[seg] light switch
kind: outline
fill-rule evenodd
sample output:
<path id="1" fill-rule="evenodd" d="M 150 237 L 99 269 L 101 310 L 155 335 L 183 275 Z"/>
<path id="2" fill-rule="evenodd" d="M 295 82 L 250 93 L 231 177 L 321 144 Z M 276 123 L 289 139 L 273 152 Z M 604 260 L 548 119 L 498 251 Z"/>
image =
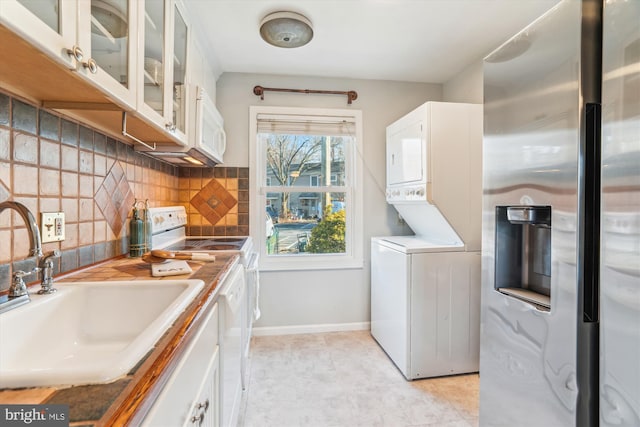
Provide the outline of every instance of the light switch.
<path id="1" fill-rule="evenodd" d="M 65 240 L 65 216 L 64 212 L 46 213 L 42 212 L 41 215 L 41 231 L 42 243 L 52 242 Z"/>

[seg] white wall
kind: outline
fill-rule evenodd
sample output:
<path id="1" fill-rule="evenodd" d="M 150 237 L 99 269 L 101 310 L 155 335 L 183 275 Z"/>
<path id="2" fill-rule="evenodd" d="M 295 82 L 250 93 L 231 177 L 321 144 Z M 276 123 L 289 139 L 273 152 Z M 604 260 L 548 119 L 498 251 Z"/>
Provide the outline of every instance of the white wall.
<path id="1" fill-rule="evenodd" d="M 483 60 L 479 59 L 461 71 L 443 85 L 443 100 L 449 102 L 458 102 L 483 104 Z"/>
<path id="2" fill-rule="evenodd" d="M 408 227 L 398 225 L 396 210 L 386 204 L 384 195 L 385 179 L 385 138 L 386 126 L 424 102 L 442 100 L 442 85 L 428 84 L 348 79 L 231 73 L 224 73 L 217 82 L 217 106 L 224 118 L 227 135 L 227 150 L 225 154 L 225 166 L 247 167 L 249 163 L 248 149 L 249 137 L 249 105 L 291 106 L 326 108 L 352 108 L 363 111 L 364 163 L 364 239 L 365 264 L 363 269 L 284 272 L 262 272 L 260 294 L 262 317 L 255 326 L 271 332 L 326 330 L 363 326 L 370 320 L 370 264 L 370 237 L 377 235 L 412 234 Z M 264 102 L 252 93 L 255 85 L 266 87 L 347 91 L 355 90 L 359 97 L 348 107 L 346 96 L 278 93 L 266 91 Z"/>

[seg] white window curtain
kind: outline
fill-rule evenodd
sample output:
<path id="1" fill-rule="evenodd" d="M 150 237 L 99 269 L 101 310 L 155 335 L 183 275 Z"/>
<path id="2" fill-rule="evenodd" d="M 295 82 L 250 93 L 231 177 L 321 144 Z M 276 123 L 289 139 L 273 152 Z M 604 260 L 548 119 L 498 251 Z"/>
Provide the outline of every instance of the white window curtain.
<path id="1" fill-rule="evenodd" d="M 356 126 L 355 117 L 316 116 L 312 117 L 303 115 L 260 114 L 259 114 L 257 115 L 257 131 L 261 133 L 307 134 L 313 135 L 334 136 L 354 136 L 356 131 Z"/>

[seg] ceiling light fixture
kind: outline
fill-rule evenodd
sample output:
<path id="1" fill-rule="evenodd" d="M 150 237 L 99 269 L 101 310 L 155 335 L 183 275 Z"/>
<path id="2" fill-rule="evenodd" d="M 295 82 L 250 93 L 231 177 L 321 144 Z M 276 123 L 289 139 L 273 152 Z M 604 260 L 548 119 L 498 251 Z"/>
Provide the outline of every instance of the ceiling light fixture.
<path id="1" fill-rule="evenodd" d="M 268 43 L 277 47 L 292 48 L 303 46 L 307 44 L 313 37 L 313 30 L 311 26 L 311 22 L 304 16 L 293 12 L 276 12 L 268 15 L 263 19 L 260 25 L 260 33 L 262 38 Z"/>

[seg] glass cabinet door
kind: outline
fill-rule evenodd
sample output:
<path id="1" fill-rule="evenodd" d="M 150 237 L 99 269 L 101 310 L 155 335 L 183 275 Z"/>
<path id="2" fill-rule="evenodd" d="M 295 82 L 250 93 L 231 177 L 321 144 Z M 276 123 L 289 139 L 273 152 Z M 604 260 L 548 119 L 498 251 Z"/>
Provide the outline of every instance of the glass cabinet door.
<path id="1" fill-rule="evenodd" d="M 186 133 L 186 101 L 187 95 L 186 91 L 187 85 L 185 80 L 186 76 L 187 50 L 187 26 L 177 6 L 174 7 L 174 40 L 173 44 L 174 48 L 173 57 L 173 113 L 172 122 L 176 129 L 183 133 Z"/>
<path id="2" fill-rule="evenodd" d="M 128 54 L 130 39 L 129 23 L 131 18 L 128 9 L 128 0 L 91 0 L 91 47 L 92 57 L 102 69 L 123 86 L 129 87 L 128 62 Z"/>
<path id="3" fill-rule="evenodd" d="M 78 68 L 80 74 L 97 87 L 122 103 L 132 108 L 135 106 L 135 98 L 134 85 L 131 80 L 135 69 L 136 38 L 137 26 L 136 20 L 137 14 L 137 0 L 80 0 L 78 4 L 78 43 L 85 53 L 85 58 Z"/>
<path id="4" fill-rule="evenodd" d="M 172 0 L 140 0 L 140 11 L 139 21 L 144 30 L 140 32 L 145 36 L 139 42 L 145 54 L 139 60 L 138 67 L 139 71 L 138 84 L 145 89 L 138 94 L 137 112 L 145 118 L 171 133 L 175 140 L 186 143 L 187 113 L 187 73 L 188 27 L 184 11 L 178 7 L 178 3 Z"/>
<path id="5" fill-rule="evenodd" d="M 76 21 L 76 10 L 77 4 L 76 0 L 0 0 L 0 24 L 4 25 L 43 51 L 50 57 L 70 69 L 74 69 L 76 65 L 75 58 L 68 51 L 72 51 L 76 43 L 77 34 Z"/>
<path id="6" fill-rule="evenodd" d="M 59 34 L 61 33 L 61 29 L 59 11 L 60 9 L 59 4 L 59 0 L 18 0 L 18 3 L 22 5 L 37 17 L 54 31 Z"/>
<path id="7" fill-rule="evenodd" d="M 140 71 L 143 73 L 143 83 L 144 89 L 143 96 L 144 104 L 148 106 L 161 116 L 165 115 L 164 101 L 165 87 L 164 81 L 165 69 L 164 59 L 165 55 L 165 0 L 145 0 L 144 5 L 144 69 Z"/>

